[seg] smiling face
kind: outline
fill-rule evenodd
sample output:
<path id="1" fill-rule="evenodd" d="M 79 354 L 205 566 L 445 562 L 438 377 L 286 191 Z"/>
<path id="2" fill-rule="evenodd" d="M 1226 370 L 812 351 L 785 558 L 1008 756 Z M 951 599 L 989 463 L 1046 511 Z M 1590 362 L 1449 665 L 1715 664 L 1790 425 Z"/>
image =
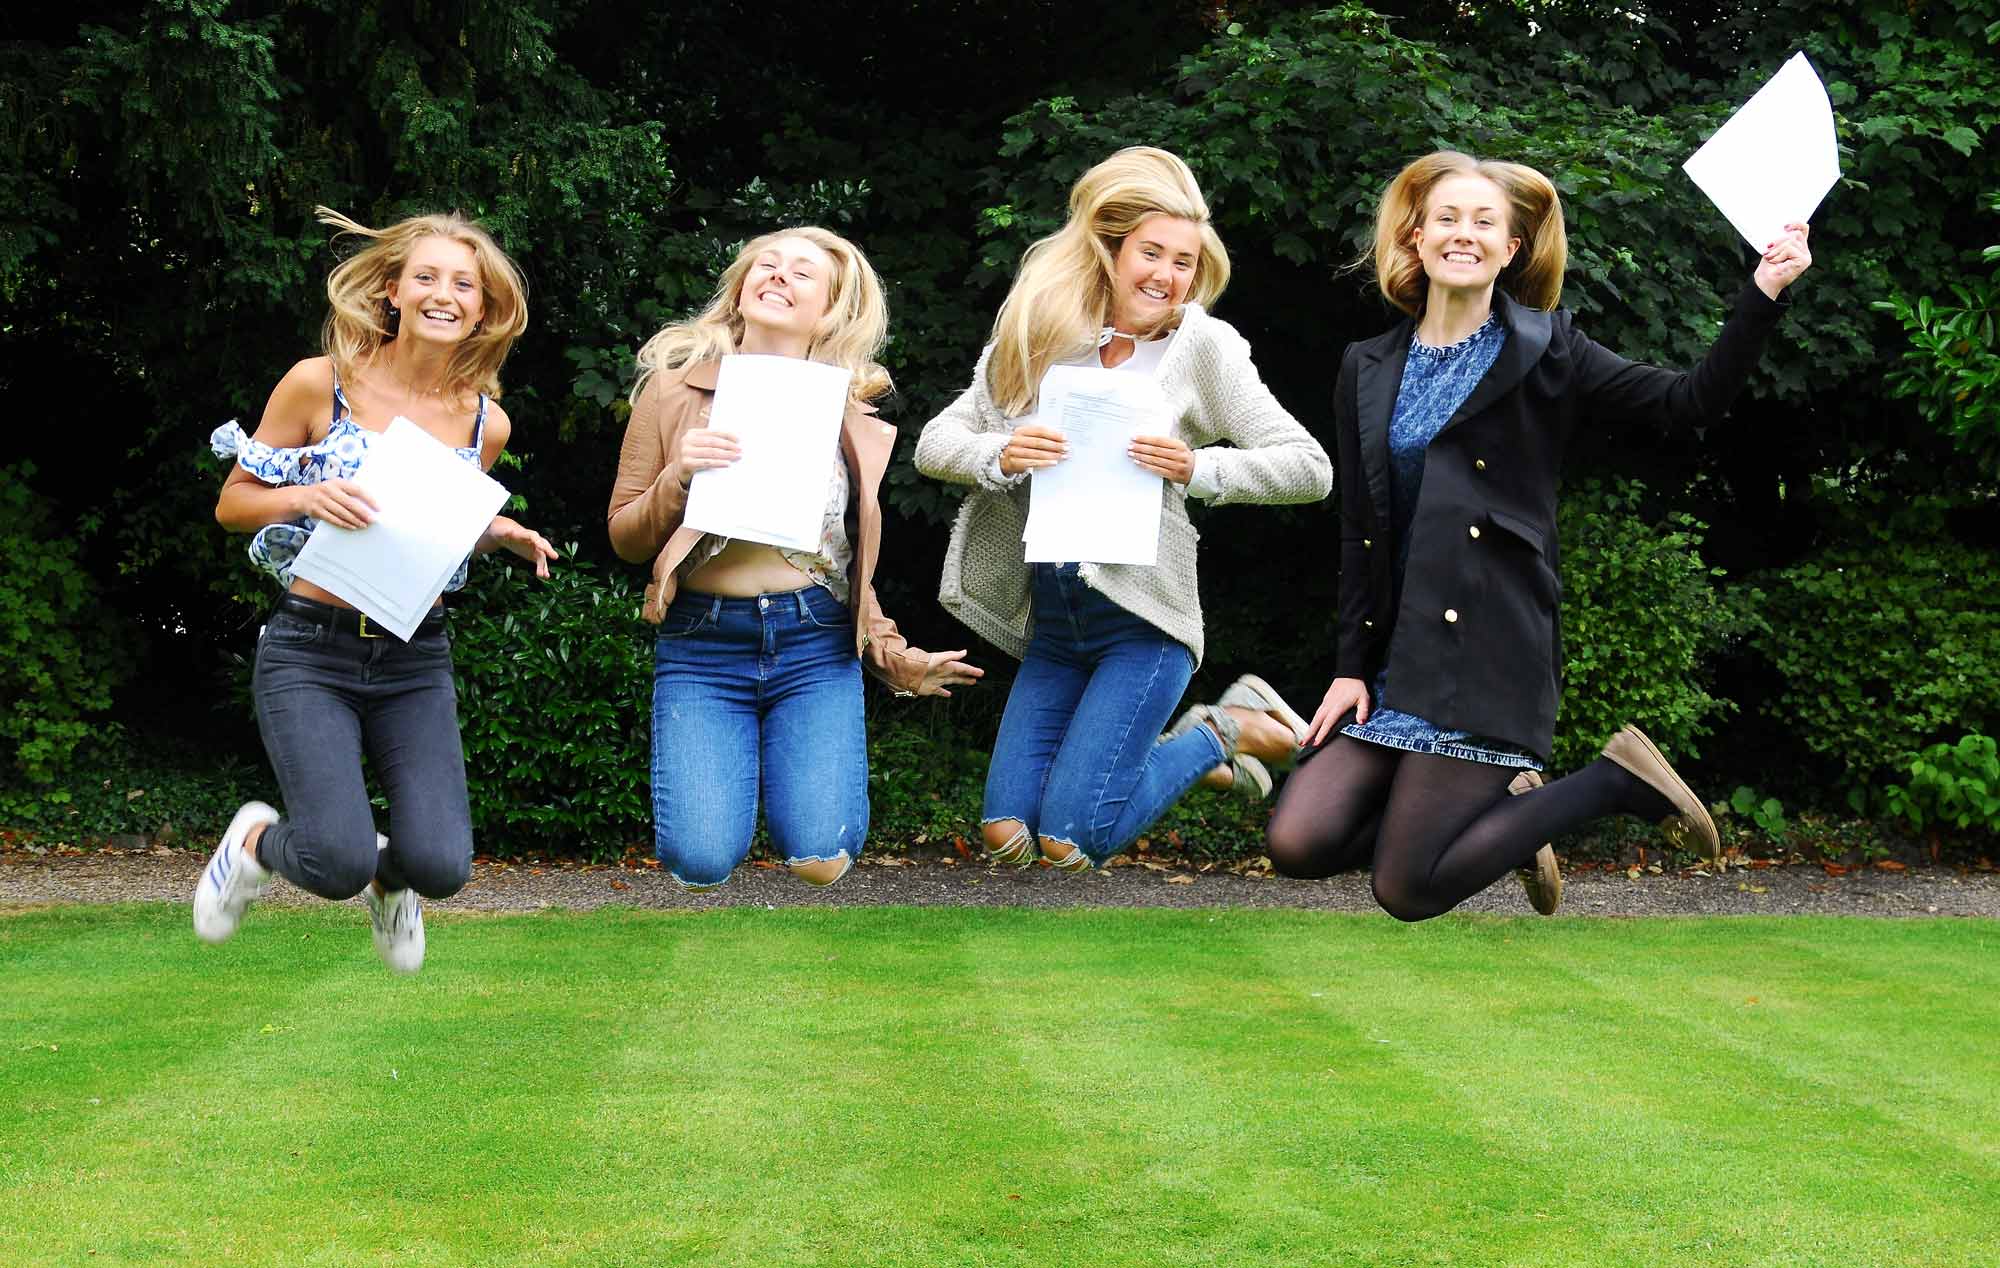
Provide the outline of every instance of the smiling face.
<path id="1" fill-rule="evenodd" d="M 1508 200 L 1504 191 L 1493 181 L 1475 173 L 1448 176 L 1434 184 L 1426 203 L 1423 220 L 1412 233 L 1412 241 L 1432 288 L 1479 292 L 1490 288 L 1514 257 L 1521 239 L 1509 236 Z"/>
<path id="2" fill-rule="evenodd" d="M 1199 226 L 1192 220 L 1158 214 L 1143 219 L 1121 242 L 1114 263 L 1112 282 L 1112 324 L 1122 332 L 1143 332 L 1157 327 L 1174 309 L 1184 303 L 1195 278 L 1202 245 Z"/>
<path id="3" fill-rule="evenodd" d="M 433 236 L 416 241 L 398 277 L 389 283 L 387 291 L 390 303 L 402 311 L 398 335 L 445 343 L 456 343 L 469 337 L 484 315 L 484 296 L 476 253 L 471 246 L 453 239 Z"/>
<path id="4" fill-rule="evenodd" d="M 747 326 L 759 327 L 763 334 L 787 337 L 809 336 L 827 312 L 836 266 L 829 253 L 803 237 L 788 236 L 777 240 L 754 256 L 737 296 L 737 310 Z"/>

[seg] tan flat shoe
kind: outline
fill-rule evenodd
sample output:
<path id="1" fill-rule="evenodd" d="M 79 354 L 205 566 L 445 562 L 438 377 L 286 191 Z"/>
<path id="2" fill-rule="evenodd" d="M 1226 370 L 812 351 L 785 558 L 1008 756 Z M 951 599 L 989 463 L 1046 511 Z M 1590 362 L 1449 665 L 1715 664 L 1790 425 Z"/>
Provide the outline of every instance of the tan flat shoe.
<path id="1" fill-rule="evenodd" d="M 1638 727 L 1627 724 L 1605 744 L 1601 754 L 1664 796 L 1675 810 L 1658 824 L 1663 835 L 1677 848 L 1697 854 L 1712 865 L 1721 865 L 1720 835 L 1706 806 L 1672 767 L 1649 738 Z"/>
<path id="2" fill-rule="evenodd" d="M 1553 915 L 1559 907 L 1563 891 L 1563 879 L 1551 844 L 1544 843 L 1535 854 L 1532 866 L 1516 870 L 1531 906 L 1542 916 Z M 1518 795 L 1542 786 L 1544 781 L 1540 773 L 1531 769 L 1524 769 L 1508 784 L 1509 795 Z"/>
<path id="3" fill-rule="evenodd" d="M 1273 716 L 1293 732 L 1296 743 L 1301 743 L 1310 730 L 1310 721 L 1295 710 L 1260 676 L 1245 673 L 1238 678 L 1217 700 L 1217 707 L 1238 707 L 1254 712 L 1262 712 Z"/>

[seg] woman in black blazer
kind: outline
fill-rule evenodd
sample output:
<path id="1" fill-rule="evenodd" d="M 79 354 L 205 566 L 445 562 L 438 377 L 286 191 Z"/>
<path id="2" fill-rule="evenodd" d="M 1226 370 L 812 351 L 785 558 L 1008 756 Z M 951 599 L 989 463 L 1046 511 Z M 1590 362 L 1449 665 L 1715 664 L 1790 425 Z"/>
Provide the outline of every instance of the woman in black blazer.
<path id="1" fill-rule="evenodd" d="M 1268 855 L 1283 873 L 1322 876 L 1373 853 L 1375 897 L 1387 912 L 1406 921 L 1439 915 L 1535 857 L 1546 839 L 1612 812 L 1658 820 L 1674 844 L 1714 857 L 1720 848 L 1705 806 L 1637 727 L 1625 726 L 1590 766 L 1542 787 L 1538 773 L 1551 748 L 1561 667 L 1556 497 L 1558 469 L 1571 431 L 1586 419 L 1699 425 L 1728 410 L 1782 312 L 1780 293 L 1810 265 L 1805 224 L 1768 246 L 1707 357 L 1686 374 L 1635 364 L 1591 341 L 1557 305 L 1566 257 L 1564 221 L 1555 187 L 1534 169 L 1444 151 L 1413 161 L 1388 186 L 1378 213 L 1373 259 L 1382 293 L 1409 317 L 1384 335 L 1347 347 L 1334 396 L 1342 512 L 1335 677 L 1311 722 L 1309 759 L 1288 780 L 1267 832 Z M 1538 909 L 1552 911 L 1561 885 L 1549 854 L 1528 887 Z"/>

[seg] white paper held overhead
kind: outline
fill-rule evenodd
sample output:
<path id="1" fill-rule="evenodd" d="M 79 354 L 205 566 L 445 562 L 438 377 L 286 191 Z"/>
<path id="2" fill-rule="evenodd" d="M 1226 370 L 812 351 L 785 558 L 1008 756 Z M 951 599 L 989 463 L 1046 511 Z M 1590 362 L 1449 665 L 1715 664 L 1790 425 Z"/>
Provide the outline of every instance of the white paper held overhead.
<path id="1" fill-rule="evenodd" d="M 1785 224 L 1808 221 L 1841 175 L 1833 114 L 1825 88 L 1802 52 L 1790 60 L 1684 164 L 1684 169 L 1753 249 L 1761 253 L 1783 234 Z"/>
<path id="2" fill-rule="evenodd" d="M 852 374 L 846 369 L 794 357 L 740 354 L 723 357 L 707 427 L 736 436 L 742 456 L 729 466 L 696 472 L 692 480 L 682 524 L 708 533 L 802 551 L 819 550 L 822 526 Z"/>
<path id="3" fill-rule="evenodd" d="M 348 530 L 320 521 L 292 566 L 293 574 L 320 586 L 348 602 L 406 642 L 438 599 L 444 587 L 507 500 L 507 489 L 410 420 L 398 415 L 384 432 L 370 436 L 367 452 L 353 478 L 378 509 L 365 529 Z"/>

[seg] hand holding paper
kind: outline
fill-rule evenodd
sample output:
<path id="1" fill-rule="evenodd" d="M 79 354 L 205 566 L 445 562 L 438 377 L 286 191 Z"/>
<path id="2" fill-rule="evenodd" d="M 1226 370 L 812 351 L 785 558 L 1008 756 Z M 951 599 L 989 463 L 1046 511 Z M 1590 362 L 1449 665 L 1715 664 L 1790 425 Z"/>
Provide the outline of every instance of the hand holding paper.
<path id="1" fill-rule="evenodd" d="M 1766 253 L 1786 235 L 1788 225 L 1807 222 L 1841 175 L 1834 121 L 1826 90 L 1802 52 L 1795 55 L 1684 164 L 1684 169 L 1755 251 Z"/>
<path id="2" fill-rule="evenodd" d="M 1137 436 L 1159 432 L 1167 421 L 1168 403 L 1152 378 L 1089 367 L 1058 366 L 1047 371 L 1040 388 L 1038 418 L 1062 434 L 1067 456 L 1054 465 L 1034 469 L 1024 539 L 1027 562 L 1087 562 L 1153 565 L 1157 560 L 1162 478 L 1133 461 L 1130 450 Z"/>
<path id="3" fill-rule="evenodd" d="M 365 528 L 349 530 L 322 519 L 294 563 L 292 572 L 349 602 L 406 641 L 442 593 L 443 587 L 491 524 L 507 497 L 506 489 L 407 418 L 397 416 L 384 432 L 370 438 L 368 452 L 352 482 L 377 509 Z"/>
<path id="4" fill-rule="evenodd" d="M 696 471 L 692 480 L 682 524 L 704 532 L 798 550 L 817 550 L 852 373 L 844 369 L 795 357 L 737 354 L 722 358 L 710 418 L 712 433 L 732 438 L 741 457 Z"/>

